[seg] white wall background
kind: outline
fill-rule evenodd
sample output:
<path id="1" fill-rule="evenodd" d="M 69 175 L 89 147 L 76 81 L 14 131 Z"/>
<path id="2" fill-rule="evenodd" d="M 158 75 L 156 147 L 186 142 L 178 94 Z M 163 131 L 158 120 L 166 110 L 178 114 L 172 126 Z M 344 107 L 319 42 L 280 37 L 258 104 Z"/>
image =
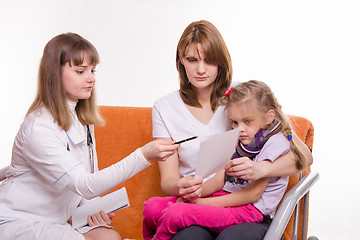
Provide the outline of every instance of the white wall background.
<path id="1" fill-rule="evenodd" d="M 251 79 L 263 80 L 270 85 L 287 113 L 304 116 L 311 120 L 315 127 L 314 161 L 313 169 L 320 172 L 320 177 L 311 194 L 309 233 L 323 239 L 358 239 L 359 195 L 359 181 L 357 175 L 360 165 L 358 154 L 352 152 L 358 148 L 359 125 L 358 90 L 360 58 L 360 43 L 359 28 L 360 18 L 358 1 L 307 0 L 299 1 L 244 1 L 184 0 L 180 1 L 160 0 L 135 0 L 131 1 L 113 0 L 31 0 L 0 0 L 0 84 L 0 106 L 2 110 L 0 121 L 0 168 L 10 163 L 12 142 L 27 109 L 35 96 L 37 80 L 37 71 L 43 48 L 52 37 L 63 32 L 76 32 L 91 41 L 100 52 L 101 62 L 97 69 L 97 83 L 98 103 L 104 105 L 152 106 L 155 100 L 165 94 L 178 88 L 177 72 L 175 66 L 175 52 L 178 39 L 187 25 L 194 20 L 206 19 L 214 23 L 223 35 L 232 57 L 235 81 L 245 81 Z"/>

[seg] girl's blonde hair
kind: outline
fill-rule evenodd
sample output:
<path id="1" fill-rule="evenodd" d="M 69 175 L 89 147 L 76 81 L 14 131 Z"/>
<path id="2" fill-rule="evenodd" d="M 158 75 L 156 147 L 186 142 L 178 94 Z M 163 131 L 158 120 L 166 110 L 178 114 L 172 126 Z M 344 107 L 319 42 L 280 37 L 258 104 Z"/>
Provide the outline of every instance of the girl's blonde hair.
<path id="1" fill-rule="evenodd" d="M 67 104 L 67 97 L 62 82 L 62 67 L 67 63 L 77 66 L 82 64 L 85 58 L 89 59 L 91 65 L 97 65 L 99 62 L 99 55 L 95 47 L 87 40 L 75 33 L 65 33 L 56 36 L 49 41 L 45 46 L 39 68 L 38 79 L 38 89 L 37 94 L 32 104 L 28 110 L 27 115 L 37 109 L 42 105 L 48 109 L 59 126 L 65 131 L 69 129 L 72 123 L 72 119 L 70 111 Z M 83 125 L 92 124 L 102 125 L 104 122 L 99 113 L 95 101 L 95 89 L 93 89 L 89 99 L 79 99 L 76 108 L 76 112 L 80 121 Z"/>
<path id="2" fill-rule="evenodd" d="M 202 20 L 191 23 L 184 31 L 178 43 L 176 55 L 176 64 L 180 80 L 180 95 L 182 99 L 187 105 L 197 107 L 201 107 L 201 106 L 193 89 L 192 85 L 188 80 L 184 66 L 181 62 L 180 57 L 185 57 L 189 45 L 193 43 L 200 43 L 204 51 L 206 57 L 206 61 L 211 64 L 216 64 L 218 67 L 218 74 L 214 84 L 213 92 L 211 94 L 211 106 L 214 112 L 219 104 L 219 98 L 223 96 L 226 90 L 230 86 L 232 79 L 232 64 L 230 55 L 225 43 L 225 42 L 217 28 L 211 23 L 205 20 Z"/>
<path id="3" fill-rule="evenodd" d="M 283 113 L 281 105 L 278 102 L 274 94 L 268 86 L 264 82 L 255 80 L 250 80 L 250 81 L 242 83 L 238 85 L 231 90 L 229 94 L 220 99 L 221 104 L 225 105 L 226 107 L 233 106 L 239 103 L 244 103 L 242 102 L 250 103 L 254 110 L 261 114 L 266 114 L 270 110 L 274 110 L 275 114 L 275 120 L 279 121 L 282 127 L 281 131 L 284 135 L 290 142 L 292 150 L 295 155 L 296 159 L 296 168 L 300 170 L 304 169 L 307 165 L 305 156 L 301 153 L 296 145 L 292 139 L 292 130 L 288 116 Z"/>

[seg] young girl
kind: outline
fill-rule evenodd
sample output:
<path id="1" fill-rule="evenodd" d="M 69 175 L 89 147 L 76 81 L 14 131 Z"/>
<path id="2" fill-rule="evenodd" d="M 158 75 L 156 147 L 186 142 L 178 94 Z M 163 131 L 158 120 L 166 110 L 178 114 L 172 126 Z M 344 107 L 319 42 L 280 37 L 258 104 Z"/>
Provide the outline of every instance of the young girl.
<path id="1" fill-rule="evenodd" d="M 226 175 L 224 170 L 217 173 L 214 177 L 203 184 L 201 197 L 190 202 L 181 197 L 150 198 L 146 203 L 144 211 L 144 234 L 144 239 L 151 239 L 154 233 L 157 240 L 169 239 L 178 231 L 191 225 L 198 225 L 208 228 L 215 236 L 232 225 L 247 222 L 261 223 L 265 218 L 272 219 L 276 209 L 286 189 L 289 177 L 278 177 L 264 178 L 253 181 L 249 181 Z M 292 150 L 296 156 L 296 167 L 300 170 L 306 166 L 306 160 L 292 140 L 292 131 L 289 123 L 274 95 L 267 85 L 259 81 L 249 81 L 230 89 L 221 100 L 227 109 L 232 128 L 240 128 L 240 135 L 236 150 L 232 158 L 248 157 L 255 162 L 266 161 L 272 161 Z M 161 215 L 150 215 L 160 211 Z"/>
<path id="2" fill-rule="evenodd" d="M 56 35 L 45 47 L 39 69 L 39 78 L 38 91 L 35 99 L 28 111 L 14 142 L 11 165 L 6 175 L 7 179 L 0 185 L 0 235 L 2 240 L 48 240 L 121 239 L 119 234 L 109 226 L 113 214 L 107 214 L 102 211 L 88 217 L 88 226 L 80 229 L 74 229 L 71 225 L 71 217 L 78 205 L 84 204 L 91 199 L 107 192 L 116 186 L 149 166 L 149 159 L 164 160 L 175 152 L 178 146 L 171 141 L 164 140 L 151 142 L 140 148 L 124 159 L 100 172 L 97 167 L 97 162 L 93 124 L 103 124 L 103 120 L 99 115 L 94 99 L 95 69 L 99 61 L 98 52 L 92 44 L 77 34 L 71 33 Z"/>
<path id="3" fill-rule="evenodd" d="M 232 64 L 230 55 L 224 40 L 217 28 L 211 23 L 205 20 L 189 23 L 179 40 L 176 52 L 176 65 L 179 75 L 180 89 L 172 92 L 156 101 L 153 107 L 153 137 L 157 139 L 168 139 L 181 140 L 196 135 L 211 135 L 226 131 L 227 114 L 224 110 L 224 106 L 219 106 L 219 100 L 230 87 L 232 78 Z M 158 163 L 161 177 L 161 188 L 166 196 L 180 196 L 191 201 L 201 196 L 203 179 L 194 177 L 196 168 L 199 148 L 199 140 L 195 139 L 190 142 L 182 143 L 177 152 L 166 161 Z M 295 158 L 292 151 L 271 162 L 254 162 L 247 158 L 235 158 L 226 170 L 228 174 L 250 180 L 255 180 L 266 177 L 295 175 L 298 171 L 295 166 Z M 267 221 L 260 223 L 237 224 L 221 233 L 217 239 L 263 239 L 269 225 Z M 178 240 L 182 239 L 187 240 L 192 239 L 201 240 L 205 239 L 214 240 L 213 236 L 204 227 L 192 226 L 183 230 L 174 236 Z M 308 162 L 312 163 L 312 156 L 306 145 L 294 134 L 292 139 L 299 144 L 301 152 L 306 155 Z"/>

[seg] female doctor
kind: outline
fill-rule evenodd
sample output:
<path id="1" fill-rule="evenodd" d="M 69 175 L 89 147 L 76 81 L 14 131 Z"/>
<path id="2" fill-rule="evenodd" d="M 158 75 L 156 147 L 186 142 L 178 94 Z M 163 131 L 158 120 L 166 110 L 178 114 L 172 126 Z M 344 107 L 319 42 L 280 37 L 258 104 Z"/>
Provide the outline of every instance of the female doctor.
<path id="1" fill-rule="evenodd" d="M 85 204 L 90 200 L 109 191 L 122 182 L 130 178 L 150 165 L 149 160 L 165 160 L 175 152 L 179 145 L 174 145 L 172 140 L 160 140 L 153 141 L 136 150 L 126 158 L 103 170 L 98 171 L 93 125 L 105 123 L 98 113 L 94 98 L 95 68 L 99 61 L 99 54 L 93 45 L 85 39 L 74 33 L 59 34 L 49 41 L 45 47 L 39 69 L 38 91 L 35 99 L 28 111 L 14 142 L 11 163 L 6 175 L 6 179 L 0 187 L 0 235 L 2 240 L 49 240 L 65 240 L 121 239 L 120 235 L 113 229 L 109 225 L 114 214 L 107 214 L 102 211 L 88 217 L 88 226 L 78 229 L 71 227 L 71 217 L 78 205 Z"/>

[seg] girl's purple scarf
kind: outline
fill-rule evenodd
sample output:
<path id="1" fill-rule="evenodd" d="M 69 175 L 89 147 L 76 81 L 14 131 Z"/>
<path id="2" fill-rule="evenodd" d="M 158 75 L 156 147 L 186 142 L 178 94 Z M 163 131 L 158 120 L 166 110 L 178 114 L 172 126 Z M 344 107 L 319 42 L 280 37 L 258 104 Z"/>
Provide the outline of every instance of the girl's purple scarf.
<path id="1" fill-rule="evenodd" d="M 262 150 L 262 148 L 270 137 L 281 131 L 282 128 L 281 123 L 275 120 L 275 126 L 271 129 L 265 130 L 261 128 L 259 130 L 255 135 L 254 139 L 247 145 L 243 145 L 240 140 L 239 140 L 234 153 L 231 159 L 233 159 L 243 157 L 247 157 L 253 160 L 258 153 Z M 233 176 L 228 176 L 225 172 L 225 180 L 234 184 L 241 184 L 245 182 L 246 180 L 238 178 Z"/>

